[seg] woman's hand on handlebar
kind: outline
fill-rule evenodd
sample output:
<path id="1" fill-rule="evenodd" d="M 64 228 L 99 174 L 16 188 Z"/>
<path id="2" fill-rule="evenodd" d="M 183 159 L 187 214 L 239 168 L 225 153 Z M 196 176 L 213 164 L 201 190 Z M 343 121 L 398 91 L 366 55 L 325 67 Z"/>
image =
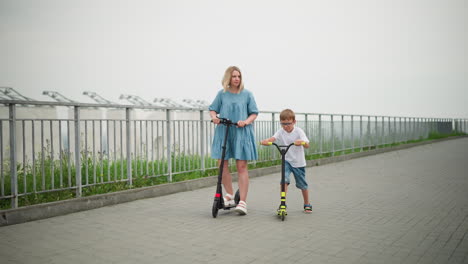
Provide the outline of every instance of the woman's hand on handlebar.
<path id="1" fill-rule="evenodd" d="M 220 123 L 220 119 L 218 117 L 214 117 L 213 119 L 212 117 L 212 122 L 215 124 L 219 124 Z"/>
<path id="2" fill-rule="evenodd" d="M 248 125 L 246 121 L 241 121 L 241 120 L 237 122 L 237 126 L 239 127 L 243 127 L 247 125 Z"/>

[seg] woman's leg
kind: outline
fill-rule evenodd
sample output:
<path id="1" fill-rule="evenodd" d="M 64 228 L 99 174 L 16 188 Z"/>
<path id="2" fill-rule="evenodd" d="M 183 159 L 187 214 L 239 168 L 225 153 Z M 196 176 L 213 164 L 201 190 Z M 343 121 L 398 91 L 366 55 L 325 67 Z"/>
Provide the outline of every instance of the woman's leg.
<path id="1" fill-rule="evenodd" d="M 240 196 L 240 200 L 242 201 L 246 201 L 248 190 L 249 184 L 249 180 L 247 162 L 246 160 L 236 160 L 236 164 L 238 172 L 238 181 Z"/>
<path id="2" fill-rule="evenodd" d="M 222 183 L 224 186 L 225 192 L 229 194 L 233 195 L 232 177 L 229 171 L 228 162 L 228 160 L 225 160 L 224 162 L 222 178 Z M 220 166 L 221 160 L 218 160 L 218 167 Z"/>

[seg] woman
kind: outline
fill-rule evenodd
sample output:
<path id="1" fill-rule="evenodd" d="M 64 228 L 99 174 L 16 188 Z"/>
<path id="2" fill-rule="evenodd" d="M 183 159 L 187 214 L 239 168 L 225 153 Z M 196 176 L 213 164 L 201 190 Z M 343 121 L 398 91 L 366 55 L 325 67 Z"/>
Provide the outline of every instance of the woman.
<path id="1" fill-rule="evenodd" d="M 238 127 L 232 126 L 230 129 L 226 147 L 225 159 L 222 178 L 222 182 L 227 193 L 224 198 L 224 202 L 226 207 L 235 205 L 233 194 L 232 178 L 228 168 L 228 161 L 231 157 L 236 160 L 236 165 L 238 173 L 238 180 L 240 200 L 234 211 L 242 215 L 247 214 L 247 206 L 246 201 L 249 183 L 247 160 L 257 160 L 257 152 L 253 128 L 252 124 L 257 117 L 258 111 L 256 103 L 252 93 L 244 88 L 241 71 L 237 66 L 231 66 L 226 69 L 222 83 L 224 89 L 219 91 L 213 102 L 209 107 L 211 119 L 216 124 L 221 123 L 218 117 L 227 118 L 233 122 L 237 122 Z M 218 166 L 221 162 L 221 156 L 226 126 L 222 125 L 216 126 L 212 147 L 212 158 L 218 159 Z"/>

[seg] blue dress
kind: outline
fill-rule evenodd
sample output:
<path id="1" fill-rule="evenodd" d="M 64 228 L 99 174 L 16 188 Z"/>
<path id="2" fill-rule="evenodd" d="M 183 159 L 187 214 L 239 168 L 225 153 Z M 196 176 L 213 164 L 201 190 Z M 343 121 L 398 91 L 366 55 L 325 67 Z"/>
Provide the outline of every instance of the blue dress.
<path id="1" fill-rule="evenodd" d="M 245 120 L 252 114 L 258 114 L 257 106 L 253 95 L 250 91 L 243 89 L 239 94 L 235 94 L 228 91 L 220 90 L 213 102 L 209 107 L 209 111 L 215 111 L 218 115 L 220 117 L 229 119 L 234 122 Z M 253 125 L 251 124 L 242 128 L 234 126 L 230 126 L 230 128 L 226 148 L 225 160 L 232 158 L 238 160 L 256 160 L 258 157 Z M 226 130 L 226 126 L 222 124 L 216 126 L 211 151 L 211 157 L 215 159 L 221 159 L 222 155 L 222 147 L 224 140 Z"/>

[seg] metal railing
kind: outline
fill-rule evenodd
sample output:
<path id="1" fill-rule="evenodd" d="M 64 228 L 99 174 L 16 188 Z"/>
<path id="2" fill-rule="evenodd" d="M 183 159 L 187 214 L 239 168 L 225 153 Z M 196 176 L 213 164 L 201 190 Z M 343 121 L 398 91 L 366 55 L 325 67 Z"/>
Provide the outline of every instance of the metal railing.
<path id="1" fill-rule="evenodd" d="M 11 208 L 18 208 L 18 197 L 34 194 L 74 189 L 76 197 L 81 197 L 83 188 L 109 183 L 122 182 L 132 185 L 134 179 L 142 177 L 166 177 L 168 182 L 172 181 L 174 175 L 217 168 L 217 161 L 210 158 L 211 144 L 214 133 L 214 126 L 210 121 L 207 109 L 193 108 L 173 108 L 169 107 L 99 104 L 89 104 L 56 102 L 0 100 L 0 115 L 0 201 L 11 200 Z M 447 119 L 333 114 L 296 113 L 297 126 L 303 128 L 311 142 L 311 147 L 306 150 L 306 155 L 330 153 L 331 156 L 340 151 L 358 151 L 390 144 L 425 138 L 432 132 L 448 134 L 454 131 L 467 132 L 468 119 Z M 261 112 L 254 124 L 256 141 L 270 137 L 279 129 L 279 112 Z M 250 163 L 279 160 L 277 153 L 270 148 L 265 148 L 258 146 L 259 159 Z"/>

